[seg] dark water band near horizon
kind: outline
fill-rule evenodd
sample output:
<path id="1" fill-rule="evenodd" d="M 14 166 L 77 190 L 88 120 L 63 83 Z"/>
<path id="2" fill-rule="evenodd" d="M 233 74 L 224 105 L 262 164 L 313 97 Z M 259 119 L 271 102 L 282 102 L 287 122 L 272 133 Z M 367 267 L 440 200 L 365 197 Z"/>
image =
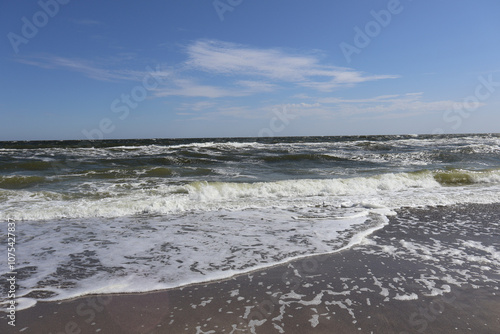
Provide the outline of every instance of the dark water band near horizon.
<path id="1" fill-rule="evenodd" d="M 0 219 L 6 227 L 8 222 L 16 221 L 19 310 L 32 307 L 41 301 L 58 301 L 94 294 L 125 293 L 155 291 L 228 278 L 234 275 L 286 263 L 313 255 L 331 254 L 363 245 L 380 244 L 374 236 L 397 227 L 391 220 L 407 219 L 407 224 L 418 224 L 418 217 L 401 217 L 401 210 L 412 208 L 465 206 L 475 204 L 487 205 L 500 203 L 500 134 L 470 134 L 466 135 L 435 135 L 320 137 L 124 140 L 86 141 L 0 142 Z M 454 248 L 457 252 L 447 255 L 441 239 L 433 236 L 441 234 L 438 220 L 428 222 L 426 230 L 402 230 L 390 241 L 404 248 L 405 252 L 431 260 L 436 252 L 453 260 L 454 265 L 465 266 L 471 261 L 489 279 L 497 283 L 500 264 L 498 238 L 475 240 L 465 238 Z M 435 297 L 465 284 L 480 285 L 478 273 L 459 276 L 426 275 L 413 282 Z M 417 292 L 392 290 L 384 284 L 383 297 L 407 302 L 420 298 Z M 451 224 L 468 235 L 475 227 L 465 215 L 457 215 Z M 402 256 L 394 245 L 384 245 L 378 258 Z M 491 227 L 498 234 L 498 221 L 490 221 Z M 310 324 L 323 319 L 319 313 Z M 443 272 L 453 267 L 442 264 Z M 425 238 L 427 242 L 414 242 L 420 238 Z M 3 276 L 10 270 L 3 267 Z"/>

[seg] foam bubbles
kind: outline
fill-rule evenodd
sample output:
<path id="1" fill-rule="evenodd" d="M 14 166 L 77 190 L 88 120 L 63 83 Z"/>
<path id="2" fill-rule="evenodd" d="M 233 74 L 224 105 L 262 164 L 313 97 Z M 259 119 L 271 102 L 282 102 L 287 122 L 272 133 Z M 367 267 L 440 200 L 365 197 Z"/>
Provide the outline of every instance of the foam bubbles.
<path id="1" fill-rule="evenodd" d="M 386 220 L 376 212 L 359 213 L 362 208 L 342 213 L 335 207 L 304 206 L 293 209 L 262 208 L 231 211 L 223 210 L 154 217 L 150 216 L 102 219 L 69 219 L 23 222 L 18 224 L 18 232 L 23 238 L 23 247 L 19 249 L 19 257 L 23 258 L 23 266 L 17 269 L 25 278 L 19 283 L 19 296 L 36 296 L 31 300 L 59 300 L 94 293 L 110 293 L 146 291 L 176 287 L 188 284 L 226 278 L 236 274 L 274 265 L 309 255 L 330 253 L 358 244 L 368 235 L 385 224 Z M 328 217 L 343 215 L 339 220 Z"/>

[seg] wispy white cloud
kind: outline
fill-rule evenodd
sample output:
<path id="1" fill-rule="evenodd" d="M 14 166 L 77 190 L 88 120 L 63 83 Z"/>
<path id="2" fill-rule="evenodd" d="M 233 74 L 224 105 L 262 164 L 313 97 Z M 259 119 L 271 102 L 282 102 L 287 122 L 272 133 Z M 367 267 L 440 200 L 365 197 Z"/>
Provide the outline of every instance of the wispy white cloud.
<path id="1" fill-rule="evenodd" d="M 399 95 L 391 95 L 377 96 L 372 98 L 356 99 L 328 98 L 319 99 L 318 102 L 331 107 L 340 115 L 346 116 L 351 115 L 371 114 L 375 115 L 379 118 L 394 118 L 409 117 L 421 114 L 436 112 L 443 112 L 447 110 L 451 110 L 462 109 L 470 106 L 461 101 L 446 100 L 428 101 L 424 101 L 422 92 L 410 93 Z M 478 103 L 473 107 L 480 107 L 485 103 Z"/>
<path id="2" fill-rule="evenodd" d="M 323 98 L 318 99 L 318 102 L 326 104 L 339 104 L 343 103 L 350 104 L 373 103 L 392 103 L 396 101 L 407 101 L 416 100 L 420 99 L 422 93 L 409 93 L 402 95 L 398 94 L 377 96 L 375 97 L 359 99 L 346 99 L 337 97 L 333 97 Z"/>
<path id="3" fill-rule="evenodd" d="M 179 110 L 183 110 L 200 111 L 212 108 L 217 104 L 212 100 L 203 100 L 205 101 L 191 102 L 185 102 L 180 104 L 180 105 L 177 109 Z"/>
<path id="4" fill-rule="evenodd" d="M 197 112 L 178 112 L 177 115 L 188 116 L 188 120 L 216 120 L 232 118 L 239 119 L 254 119 L 265 118 L 265 111 L 260 108 L 252 108 L 245 106 L 214 106 L 207 111 Z"/>
<path id="5" fill-rule="evenodd" d="M 347 118 L 360 120 L 383 119 L 391 119 L 406 118 L 435 113 L 444 112 L 448 110 L 469 110 L 466 108 L 477 108 L 486 104 L 480 102 L 473 104 L 462 101 L 444 100 L 424 101 L 422 92 L 417 93 L 412 93 L 392 95 L 385 95 L 366 98 L 354 99 L 347 99 L 334 97 L 315 99 L 309 95 L 305 97 L 313 103 L 292 103 L 268 106 L 262 109 L 268 110 L 267 117 L 272 117 L 274 110 L 285 110 L 296 118 L 313 118 L 317 120 L 323 119 L 328 120 L 342 118 Z"/>
<path id="6" fill-rule="evenodd" d="M 169 81 L 169 83 L 165 86 L 160 87 L 154 90 L 154 95 L 157 97 L 179 96 L 188 97 L 218 98 L 225 97 L 235 97 L 247 95 L 243 91 L 209 85 L 199 84 L 195 79 L 174 78 Z"/>
<path id="7" fill-rule="evenodd" d="M 169 78 L 153 92 L 153 97 L 161 98 L 172 96 L 191 98 L 210 98 L 241 97 L 300 87 L 313 91 L 330 92 L 338 87 L 355 85 L 364 82 L 398 77 L 393 75 L 369 75 L 353 69 L 324 64 L 317 54 L 301 54 L 274 48 L 259 48 L 212 40 L 198 40 L 188 45 L 185 49 L 187 58 L 179 63 L 170 65 L 161 75 Z M 61 69 L 79 73 L 89 78 L 102 81 L 141 81 L 147 73 L 143 70 L 134 70 L 124 69 L 130 64 L 137 61 L 137 55 L 133 53 L 122 53 L 105 59 L 90 60 L 47 55 L 19 58 L 19 62 L 48 69 Z M 207 73 L 216 78 L 219 84 L 206 83 Z"/>
<path id="8" fill-rule="evenodd" d="M 183 113 L 183 115 L 190 116 L 192 120 L 204 120 L 227 119 L 228 117 L 244 119 L 269 119 L 276 116 L 275 110 L 281 111 L 286 110 L 286 114 L 295 119 L 302 119 L 329 120 L 347 117 L 353 119 L 363 120 L 378 119 L 391 119 L 406 118 L 468 107 L 462 102 L 449 100 L 423 101 L 423 93 L 408 93 L 399 95 L 386 95 L 360 99 L 326 98 L 315 100 L 310 97 L 311 103 L 288 103 L 275 105 L 264 105 L 257 108 L 251 108 L 244 106 L 231 106 L 227 104 L 223 105 L 206 101 L 186 106 L 192 113 Z M 482 102 L 473 107 L 484 106 Z"/>
<path id="9" fill-rule="evenodd" d="M 323 64 L 317 56 L 288 53 L 279 49 L 265 49 L 248 47 L 243 45 L 212 40 L 201 40 L 190 44 L 187 48 L 188 59 L 186 63 L 190 68 L 212 73 L 235 76 L 246 76 L 291 83 L 322 91 L 330 91 L 340 86 L 351 85 L 363 82 L 385 79 L 397 78 L 397 75 L 367 75 L 362 72 L 347 68 Z"/>
<path id="10" fill-rule="evenodd" d="M 235 82 L 236 85 L 240 87 L 249 94 L 267 92 L 271 92 L 277 89 L 277 85 L 273 84 L 263 81 L 243 80 L 240 80 Z"/>
<path id="11" fill-rule="evenodd" d="M 160 97 L 173 96 L 196 97 L 211 98 L 234 97 L 238 97 L 247 96 L 258 93 L 270 92 L 275 89 L 275 85 L 269 83 L 256 81 L 244 80 L 240 80 L 235 82 L 228 88 L 218 86 L 202 84 L 195 79 L 178 77 L 178 73 L 176 77 L 170 79 L 167 85 L 155 89 L 155 96 Z"/>
<path id="12" fill-rule="evenodd" d="M 69 58 L 47 55 L 38 56 L 19 58 L 15 61 L 22 63 L 47 69 L 62 69 L 80 73 L 89 78 L 101 81 L 141 81 L 148 73 L 146 69 L 141 71 L 120 69 L 111 69 L 105 60 L 101 65 L 92 61 L 81 59 Z M 155 75 L 160 75 L 164 77 L 171 75 L 171 72 L 167 70 L 157 71 L 156 70 Z M 130 54 L 124 54 L 110 58 L 115 63 L 124 57 L 130 57 Z"/>

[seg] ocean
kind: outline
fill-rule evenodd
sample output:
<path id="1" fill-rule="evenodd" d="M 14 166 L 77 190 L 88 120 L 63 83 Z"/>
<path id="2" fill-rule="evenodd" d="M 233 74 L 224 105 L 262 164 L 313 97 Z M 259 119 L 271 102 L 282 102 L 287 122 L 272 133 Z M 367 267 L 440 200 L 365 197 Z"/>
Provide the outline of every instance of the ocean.
<path id="1" fill-rule="evenodd" d="M 31 307 L 39 301 L 56 301 L 92 294 L 154 291 L 221 279 L 317 254 L 328 254 L 351 248 L 364 242 L 373 232 L 385 229 L 397 210 L 413 208 L 500 203 L 500 134 L 469 134 L 465 135 L 432 135 L 176 139 L 77 141 L 32 141 L 0 142 L 0 220 L 6 235 L 8 221 L 16 224 L 17 295 L 20 309 Z M 488 265 L 498 269 L 500 259 L 496 250 Z M 455 226 L 468 228 L 470 221 L 457 216 Z M 0 302 L 6 303 L 7 286 L 1 286 Z M 3 277 L 10 271 L 4 260 L 1 267 Z"/>

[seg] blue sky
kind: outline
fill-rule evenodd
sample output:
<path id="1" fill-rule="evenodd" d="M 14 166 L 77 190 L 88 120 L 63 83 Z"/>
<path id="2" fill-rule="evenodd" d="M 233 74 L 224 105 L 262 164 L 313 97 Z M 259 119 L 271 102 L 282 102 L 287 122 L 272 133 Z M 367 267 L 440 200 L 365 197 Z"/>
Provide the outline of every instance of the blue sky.
<path id="1" fill-rule="evenodd" d="M 436 133 L 499 132 L 500 116 L 500 1 L 359 0 L 353 1 L 310 0 L 226 0 L 110 1 L 42 0 L 38 1 L 3 1 L 0 5 L 1 56 L 0 69 L 0 140 L 134 138 L 220 137 Z"/>

